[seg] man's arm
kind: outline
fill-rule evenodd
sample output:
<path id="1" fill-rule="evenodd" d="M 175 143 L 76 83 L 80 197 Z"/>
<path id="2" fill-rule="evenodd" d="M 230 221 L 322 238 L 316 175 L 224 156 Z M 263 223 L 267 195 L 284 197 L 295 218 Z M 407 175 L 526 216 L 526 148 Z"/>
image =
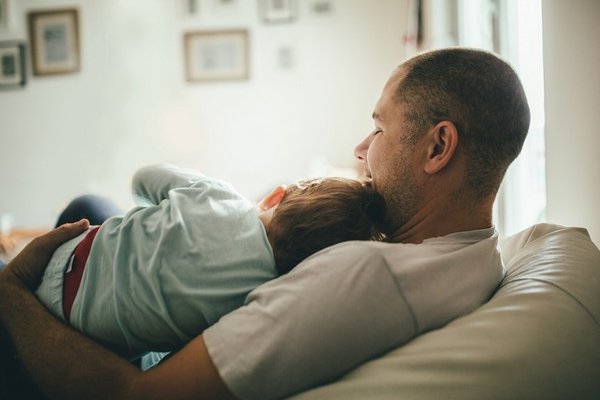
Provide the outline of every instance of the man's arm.
<path id="1" fill-rule="evenodd" d="M 65 225 L 33 241 L 0 273 L 0 320 L 6 329 L 25 368 L 43 393 L 49 398 L 72 399 L 86 398 L 95 399 L 109 398 L 114 399 L 162 399 L 166 398 L 175 399 L 234 399 L 222 381 L 207 351 L 201 336 L 192 341 L 178 353 L 157 367 L 145 373 L 139 370 L 126 361 L 61 323 L 48 313 L 31 292 L 38 283 L 44 268 L 55 248 L 67 240 L 81 233 L 87 227 L 85 223 Z"/>

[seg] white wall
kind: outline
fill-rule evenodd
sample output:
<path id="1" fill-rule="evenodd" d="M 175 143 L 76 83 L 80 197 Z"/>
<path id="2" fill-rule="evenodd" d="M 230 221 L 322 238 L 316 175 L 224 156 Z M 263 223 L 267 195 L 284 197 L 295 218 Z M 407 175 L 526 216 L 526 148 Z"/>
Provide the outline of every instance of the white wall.
<path id="1" fill-rule="evenodd" d="M 108 194 L 123 207 L 130 207 L 129 180 L 136 168 L 148 163 L 167 161 L 194 168 L 230 181 L 244 194 L 255 199 L 276 183 L 306 176 L 315 157 L 324 156 L 331 164 L 350 167 L 354 165 L 352 148 L 371 128 L 370 114 L 374 103 L 390 71 L 405 58 L 402 38 L 406 28 L 407 0 L 331 0 L 333 11 L 329 16 L 312 13 L 312 0 L 299 0 L 299 18 L 291 24 L 266 25 L 259 19 L 256 1 L 238 0 L 224 7 L 218 0 L 201 0 L 199 17 L 184 16 L 183 1 L 145 0 L 11 0 L 13 23 L 8 31 L 0 31 L 0 40 L 27 39 L 25 17 L 28 10 L 75 6 L 79 7 L 82 60 L 82 70 L 78 74 L 50 77 L 29 77 L 26 89 L 0 92 L 0 213 L 10 213 L 16 226 L 49 226 L 69 199 L 84 192 Z M 199 84 L 186 84 L 183 69 L 182 35 L 187 30 L 247 27 L 250 31 L 251 77 L 248 81 Z M 282 47 L 292 47 L 295 66 L 287 70 L 278 68 L 277 51 Z"/>
<path id="2" fill-rule="evenodd" d="M 573 0 L 569 1 L 549 0 L 542 2 L 543 11 L 546 133 L 547 179 L 547 218 L 550 222 L 587 228 L 596 244 L 600 244 L 600 135 L 598 125 L 600 100 L 600 0 Z"/>

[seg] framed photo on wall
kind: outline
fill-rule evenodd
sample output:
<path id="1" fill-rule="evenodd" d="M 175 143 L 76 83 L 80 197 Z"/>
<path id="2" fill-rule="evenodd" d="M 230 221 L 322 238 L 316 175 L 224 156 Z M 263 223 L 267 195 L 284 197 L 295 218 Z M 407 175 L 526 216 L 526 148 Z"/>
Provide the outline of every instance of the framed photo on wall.
<path id="1" fill-rule="evenodd" d="M 0 30 L 8 28 L 9 24 L 9 8 L 8 1 L 10 0 L 0 0 Z"/>
<path id="2" fill-rule="evenodd" d="M 62 10 L 38 11 L 28 13 L 29 36 L 31 45 L 33 74 L 38 76 L 45 75 L 65 74 L 78 72 L 80 68 L 79 33 L 78 9 L 63 9 Z"/>
<path id="3" fill-rule="evenodd" d="M 26 80 L 25 51 L 25 44 L 22 42 L 0 42 L 0 89 L 10 89 L 19 88 L 25 86 Z"/>
<path id="4" fill-rule="evenodd" d="M 207 31 L 189 32 L 184 35 L 184 44 L 186 79 L 189 82 L 235 80 L 249 79 L 248 34 L 246 30 L 227 30 L 225 31 Z"/>
<path id="5" fill-rule="evenodd" d="M 268 23 L 284 23 L 293 21 L 296 17 L 296 0 L 260 0 L 259 6 L 261 15 L 263 20 Z"/>

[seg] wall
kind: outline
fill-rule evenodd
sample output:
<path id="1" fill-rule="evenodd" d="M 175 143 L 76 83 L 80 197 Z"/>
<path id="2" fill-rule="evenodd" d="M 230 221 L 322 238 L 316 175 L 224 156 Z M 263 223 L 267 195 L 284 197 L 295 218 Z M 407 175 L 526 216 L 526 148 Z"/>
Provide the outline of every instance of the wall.
<path id="1" fill-rule="evenodd" d="M 353 167 L 352 147 L 371 129 L 371 110 L 390 71 L 406 57 L 401 41 L 406 28 L 407 0 L 331 0 L 332 14 L 320 16 L 311 11 L 315 0 L 299 0 L 298 21 L 288 24 L 268 25 L 259 20 L 256 1 L 244 0 L 231 1 L 201 0 L 199 16 L 185 16 L 183 1 L 134 0 L 11 0 L 13 22 L 9 31 L 0 31 L 0 40 L 27 39 L 25 17 L 28 10 L 75 6 L 79 7 L 82 69 L 78 74 L 50 77 L 30 77 L 24 89 L 0 93 L 0 213 L 11 213 L 15 226 L 49 226 L 69 199 L 84 192 L 108 194 L 123 207 L 130 207 L 129 182 L 136 167 L 165 160 L 231 181 L 240 192 L 256 199 L 274 184 L 304 177 L 321 157 L 336 166 Z M 183 68 L 182 34 L 188 30 L 248 27 L 250 33 L 251 77 L 248 81 L 198 84 L 185 83 Z M 282 47 L 292 48 L 292 69 L 280 69 L 276 55 Z"/>
<path id="2" fill-rule="evenodd" d="M 596 244 L 600 244 L 600 157 L 598 153 L 600 142 L 597 119 L 600 108 L 600 47 L 597 42 L 600 38 L 600 2 L 596 0 L 584 0 L 562 1 L 543 1 L 545 93 L 547 177 L 547 219 L 554 223 L 586 227 Z"/>

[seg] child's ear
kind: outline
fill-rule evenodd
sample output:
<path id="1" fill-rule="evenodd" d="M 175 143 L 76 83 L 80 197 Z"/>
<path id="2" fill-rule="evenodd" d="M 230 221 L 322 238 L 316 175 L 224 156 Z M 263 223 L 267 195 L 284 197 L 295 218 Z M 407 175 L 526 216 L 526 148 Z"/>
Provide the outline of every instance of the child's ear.
<path id="1" fill-rule="evenodd" d="M 278 205 L 283 199 L 285 195 L 286 187 L 285 185 L 280 185 L 276 187 L 266 196 L 257 204 L 259 208 L 264 211 L 268 210 Z"/>

